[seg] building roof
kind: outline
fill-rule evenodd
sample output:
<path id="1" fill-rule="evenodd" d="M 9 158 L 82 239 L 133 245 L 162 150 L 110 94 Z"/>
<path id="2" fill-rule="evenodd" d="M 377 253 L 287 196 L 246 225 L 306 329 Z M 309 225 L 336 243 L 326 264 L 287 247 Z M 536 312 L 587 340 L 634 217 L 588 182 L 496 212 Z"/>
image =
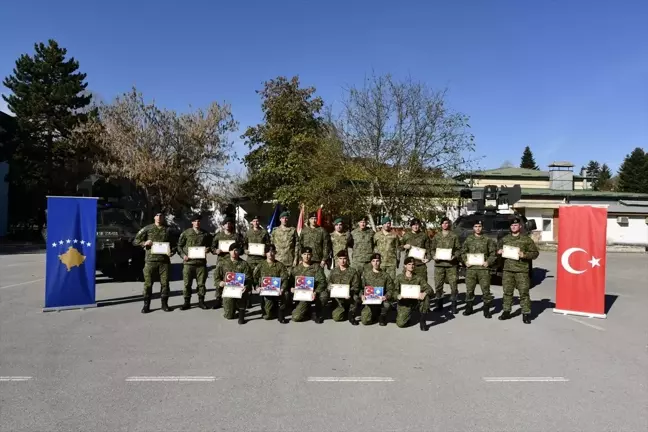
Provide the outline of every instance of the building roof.
<path id="1" fill-rule="evenodd" d="M 510 167 L 501 167 L 501 168 L 479 171 L 470 174 L 466 174 L 461 177 L 466 178 L 471 178 L 469 177 L 477 178 L 510 179 L 531 179 L 542 180 L 544 179 L 549 180 L 550 175 L 548 171 L 544 171 L 524 168 Z M 581 175 L 574 174 L 574 179 L 581 179 Z"/>
<path id="2" fill-rule="evenodd" d="M 583 190 L 560 190 L 537 188 L 522 188 L 522 196 L 555 197 L 574 197 L 606 199 L 607 198 L 615 200 L 631 199 L 640 200 L 648 200 L 648 194 L 644 193 L 618 192 L 603 191 Z M 632 201 L 633 206 L 639 205 Z"/>

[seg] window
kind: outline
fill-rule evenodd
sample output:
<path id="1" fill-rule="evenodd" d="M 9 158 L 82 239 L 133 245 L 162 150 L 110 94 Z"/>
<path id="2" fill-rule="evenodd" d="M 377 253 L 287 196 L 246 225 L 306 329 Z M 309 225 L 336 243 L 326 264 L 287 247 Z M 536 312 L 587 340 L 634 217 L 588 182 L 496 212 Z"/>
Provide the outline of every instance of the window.
<path id="1" fill-rule="evenodd" d="M 542 231 L 547 232 L 551 232 L 552 230 L 552 219 L 547 218 L 543 218 L 542 221 Z"/>

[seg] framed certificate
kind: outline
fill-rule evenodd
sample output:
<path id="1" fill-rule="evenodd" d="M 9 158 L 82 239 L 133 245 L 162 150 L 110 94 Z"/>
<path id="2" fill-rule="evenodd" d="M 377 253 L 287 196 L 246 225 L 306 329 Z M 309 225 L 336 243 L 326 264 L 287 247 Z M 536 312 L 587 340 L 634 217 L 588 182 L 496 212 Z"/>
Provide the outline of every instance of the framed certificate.
<path id="1" fill-rule="evenodd" d="M 350 285 L 346 284 L 331 284 L 331 290 L 330 288 L 332 298 L 341 298 L 345 299 L 350 296 L 349 295 L 350 289 Z"/>
<path id="2" fill-rule="evenodd" d="M 520 249 L 521 248 L 512 246 L 505 245 L 504 244 L 503 249 L 502 257 L 515 260 L 519 260 L 519 255 Z"/>
<path id="3" fill-rule="evenodd" d="M 233 240 L 219 240 L 218 245 L 218 249 L 222 250 L 220 251 L 223 252 L 228 252 L 231 244 L 235 243 L 235 241 Z"/>
<path id="4" fill-rule="evenodd" d="M 249 253 L 250 255 L 259 256 L 265 256 L 265 244 L 261 243 L 249 243 L 249 249 L 248 247 Z"/>
<path id="5" fill-rule="evenodd" d="M 409 251 L 409 252 L 408 256 L 416 259 L 423 260 L 425 257 L 426 250 L 422 248 L 412 246 Z"/>
<path id="6" fill-rule="evenodd" d="M 242 298 L 242 295 L 245 289 L 244 287 L 238 286 L 226 285 L 223 290 L 223 292 L 222 296 L 225 298 L 235 298 L 239 299 Z"/>
<path id="7" fill-rule="evenodd" d="M 188 250 L 188 258 L 191 259 L 205 259 L 206 257 L 206 247 L 202 246 L 198 246 L 200 247 L 189 247 Z"/>
<path id="8" fill-rule="evenodd" d="M 279 296 L 281 292 L 281 278 L 277 277 L 263 277 L 261 283 L 259 290 L 259 294 L 262 296 Z"/>
<path id="9" fill-rule="evenodd" d="M 419 299 L 420 292 L 421 286 L 419 285 L 413 285 L 403 284 L 402 286 L 401 284 L 401 289 L 400 293 L 402 298 L 415 299 Z"/>
<path id="10" fill-rule="evenodd" d="M 296 301 L 303 301 L 310 302 L 314 300 L 314 298 L 315 294 L 313 290 L 297 289 L 295 289 L 293 294 L 293 300 Z"/>
<path id="11" fill-rule="evenodd" d="M 484 254 L 480 253 L 475 253 L 473 254 L 467 254 L 467 263 L 468 265 L 477 266 L 483 266 L 484 262 Z"/>
<path id="12" fill-rule="evenodd" d="M 452 249 L 436 249 L 435 260 L 451 261 L 452 259 Z"/>
<path id="13" fill-rule="evenodd" d="M 151 249 L 151 253 L 153 254 L 160 255 L 170 255 L 170 246 L 168 242 L 153 242 Z"/>
<path id="14" fill-rule="evenodd" d="M 364 293 L 364 297 L 363 304 L 374 305 L 379 305 L 383 303 L 382 298 L 384 295 L 384 287 L 372 286 L 365 286 Z"/>

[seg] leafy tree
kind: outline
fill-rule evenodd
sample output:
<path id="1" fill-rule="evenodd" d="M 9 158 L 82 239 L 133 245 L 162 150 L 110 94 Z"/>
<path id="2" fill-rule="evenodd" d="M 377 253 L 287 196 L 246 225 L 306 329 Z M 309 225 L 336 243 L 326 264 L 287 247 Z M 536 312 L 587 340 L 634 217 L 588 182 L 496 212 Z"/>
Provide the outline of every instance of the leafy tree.
<path id="1" fill-rule="evenodd" d="M 524 168 L 528 169 L 539 170 L 539 168 L 536 163 L 532 152 L 529 146 L 526 146 L 523 152 L 523 154 L 521 158 L 520 168 Z"/>
<path id="2" fill-rule="evenodd" d="M 637 147 L 629 154 L 625 157 L 624 161 L 619 169 L 618 176 L 618 190 L 623 192 L 648 193 L 648 154 L 641 148 Z"/>

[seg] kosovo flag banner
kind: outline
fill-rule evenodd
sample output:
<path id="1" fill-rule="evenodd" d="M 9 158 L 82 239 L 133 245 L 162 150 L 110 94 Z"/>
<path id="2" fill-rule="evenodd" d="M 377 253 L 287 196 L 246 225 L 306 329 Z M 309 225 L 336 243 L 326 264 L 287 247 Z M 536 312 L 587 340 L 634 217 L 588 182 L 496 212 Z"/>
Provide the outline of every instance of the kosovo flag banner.
<path id="1" fill-rule="evenodd" d="M 46 259 L 45 300 L 44 311 L 51 310 L 72 309 L 96 306 L 95 289 L 95 247 L 97 223 L 97 198 L 89 197 L 60 197 L 48 196 L 47 213 L 47 240 Z"/>

